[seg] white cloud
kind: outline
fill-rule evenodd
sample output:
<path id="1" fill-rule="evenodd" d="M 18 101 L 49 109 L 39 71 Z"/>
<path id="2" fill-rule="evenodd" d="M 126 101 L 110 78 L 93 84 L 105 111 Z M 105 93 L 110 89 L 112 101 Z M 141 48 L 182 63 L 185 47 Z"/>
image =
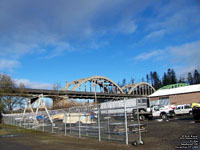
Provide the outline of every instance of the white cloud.
<path id="1" fill-rule="evenodd" d="M 192 66 L 189 65 L 187 66 L 175 66 L 173 67 L 176 71 L 177 76 L 187 77 L 188 73 L 189 72 L 193 73 L 195 69 L 200 70 L 200 65 L 198 66 L 190 65 Z"/>
<path id="2" fill-rule="evenodd" d="M 129 19 L 125 19 L 123 20 L 118 24 L 114 30 L 114 31 L 125 34 L 131 34 L 135 32 L 137 28 L 137 26 L 135 22 L 133 20 Z"/>
<path id="3" fill-rule="evenodd" d="M 182 64 L 196 66 L 200 65 L 200 41 L 197 41 L 189 43 L 182 44 L 184 45 L 169 47 L 165 49 L 169 51 L 174 62 L 178 62 Z"/>
<path id="4" fill-rule="evenodd" d="M 155 57 L 160 55 L 164 52 L 160 50 L 156 50 L 154 51 L 142 53 L 135 57 L 134 58 L 135 61 L 145 61 L 153 57 Z"/>
<path id="5" fill-rule="evenodd" d="M 8 43 L 5 45 L 1 44 L 0 47 L 1 51 L 0 55 L 1 57 L 5 57 L 8 58 L 8 57 L 13 59 L 14 58 L 16 59 L 21 57 L 25 55 L 26 54 L 30 54 L 34 52 L 34 50 L 38 48 L 38 45 L 30 43 L 29 43 L 13 42 L 12 43 Z"/>
<path id="6" fill-rule="evenodd" d="M 73 51 L 74 48 L 67 42 L 64 42 L 59 41 L 55 42 L 51 43 L 53 44 L 49 44 L 52 48 L 53 46 L 53 50 L 47 54 L 44 58 L 48 59 L 58 56 L 62 55 L 64 52 L 69 51 Z"/>
<path id="7" fill-rule="evenodd" d="M 173 1 L 173 0 L 161 5 L 159 6 L 161 7 L 157 7 L 155 11 L 157 15 L 156 15 L 152 18 L 150 18 L 148 23 L 146 29 L 150 31 L 154 30 L 156 31 L 165 30 L 165 33 L 174 35 L 172 34 L 177 33 L 182 34 L 185 32 L 191 31 L 191 34 L 196 34 L 197 36 L 199 32 L 200 20 L 199 16 L 196 14 L 199 14 L 200 13 L 199 4 L 197 1 L 189 1 L 185 0 L 179 1 Z M 193 30 L 196 29 L 198 30 Z"/>
<path id="8" fill-rule="evenodd" d="M 156 40 L 158 38 L 162 38 L 166 33 L 166 31 L 164 30 L 157 30 L 159 31 L 154 31 L 148 34 L 145 38 L 145 39 L 152 40 Z"/>
<path id="9" fill-rule="evenodd" d="M 7 70 L 11 71 L 15 68 L 19 66 L 21 64 L 19 62 L 15 60 L 11 60 L 1 59 L 0 62 L 0 70 Z"/>
<path id="10" fill-rule="evenodd" d="M 29 81 L 31 80 L 25 79 L 15 79 L 16 84 L 19 85 L 21 83 L 23 83 L 24 84 L 26 88 L 39 89 L 52 89 L 53 87 L 53 85 L 49 83 L 45 83 L 33 82 Z"/>
<path id="11" fill-rule="evenodd" d="M 105 35 L 114 33 L 129 34 L 135 32 L 137 27 L 133 19 L 127 19 L 145 9 L 150 4 L 145 1 L 145 5 L 140 5 L 141 2 L 131 1 L 124 2 L 123 0 L 110 1 L 104 0 L 97 0 L 93 1 L 89 0 L 81 1 L 82 0 L 74 1 L 63 1 L 61 0 L 48 2 L 48 0 L 40 1 L 15 0 L 11 2 L 5 0 L 1 0 L 0 13 L 0 59 L 14 60 L 19 62 L 26 55 L 33 55 L 33 57 L 45 58 L 49 59 L 63 54 L 69 51 L 73 51 L 77 47 L 82 50 L 89 49 L 97 49 L 101 47 L 96 44 Z M 116 28 L 116 30 L 112 29 Z"/>
<path id="12" fill-rule="evenodd" d="M 154 57 L 157 58 L 162 58 L 163 61 L 165 61 L 165 65 L 167 65 L 177 70 L 177 74 L 180 75 L 185 74 L 194 70 L 195 69 L 200 69 L 200 41 L 194 41 L 194 42 L 182 44 L 183 45 L 174 46 L 170 46 L 160 50 L 155 50 L 148 53 L 142 53 L 134 58 L 135 61 L 146 61 Z M 162 59 L 157 59 L 155 60 L 159 61 Z"/>
<path id="13" fill-rule="evenodd" d="M 11 2 L 7 0 L 1 0 L 0 13 L 0 59 L 4 59 L 12 61 L 19 62 L 22 57 L 26 55 L 33 55 L 36 57 L 49 59 L 63 54 L 67 52 L 75 50 L 77 46 L 80 50 L 93 49 L 97 49 L 101 48 L 98 43 L 99 40 L 107 41 L 112 38 L 112 34 L 132 34 L 138 31 L 139 38 L 147 33 L 146 40 L 164 37 L 167 34 L 174 34 L 174 32 L 182 32 L 189 30 L 191 35 L 200 33 L 199 27 L 200 25 L 199 16 L 200 12 L 199 5 L 196 5 L 195 2 L 179 1 L 159 2 L 155 2 L 143 0 L 130 0 L 126 1 L 122 0 L 116 0 L 112 1 L 106 0 L 78 0 L 74 1 L 62 0 L 53 1 L 45 0 L 40 1 L 38 0 L 31 1 L 23 0 L 14 0 Z M 155 51 L 149 53 L 145 53 L 138 59 L 145 60 L 157 55 Z M 146 45 L 143 41 L 139 45 Z M 190 6 L 189 3 L 193 3 Z"/>

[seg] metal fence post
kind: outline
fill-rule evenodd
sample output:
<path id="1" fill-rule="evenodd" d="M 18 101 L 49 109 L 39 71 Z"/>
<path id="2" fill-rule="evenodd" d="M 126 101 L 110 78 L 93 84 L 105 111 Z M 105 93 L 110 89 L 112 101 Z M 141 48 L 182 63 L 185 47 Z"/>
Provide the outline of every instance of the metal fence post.
<path id="1" fill-rule="evenodd" d="M 139 135 L 139 140 L 138 140 L 140 144 L 143 143 L 142 140 L 141 135 L 140 122 L 139 116 L 138 103 L 138 99 L 136 99 L 137 112 L 138 126 L 138 135 L 139 133 L 138 137 Z"/>
<path id="2" fill-rule="evenodd" d="M 54 133 L 53 126 L 53 121 L 52 124 L 52 133 Z"/>
<path id="3" fill-rule="evenodd" d="M 69 115 L 70 127 L 70 135 L 71 133 L 71 110 L 70 112 L 71 109 L 69 107 L 69 114 L 67 115 Z"/>
<path id="4" fill-rule="evenodd" d="M 99 141 L 101 141 L 101 131 L 100 127 L 101 129 L 100 122 L 100 105 L 97 105 L 98 111 L 98 129 L 99 137 Z"/>
<path id="5" fill-rule="evenodd" d="M 107 119 L 108 123 L 107 121 L 108 125 L 108 139 L 112 138 L 111 137 L 110 130 L 110 115 L 108 111 L 108 107 L 109 108 L 107 103 L 107 108 L 108 120 Z"/>
<path id="6" fill-rule="evenodd" d="M 10 116 L 10 125 L 12 125 L 12 116 Z"/>
<path id="7" fill-rule="evenodd" d="M 23 119 L 23 125 L 25 129 L 25 115 Z"/>
<path id="8" fill-rule="evenodd" d="M 15 116 L 13 116 L 13 126 L 15 126 Z"/>
<path id="9" fill-rule="evenodd" d="M 43 126 L 42 130 L 43 129 L 42 131 L 44 132 L 44 121 L 45 121 L 43 117 L 43 123 L 42 128 Z"/>
<path id="10" fill-rule="evenodd" d="M 64 119 L 65 131 L 64 135 L 66 136 L 66 112 L 64 112 Z"/>
<path id="11" fill-rule="evenodd" d="M 80 108 L 79 110 L 79 139 L 81 137 L 81 133 L 80 122 Z"/>
<path id="12" fill-rule="evenodd" d="M 126 104 L 125 97 L 124 100 L 124 109 L 125 123 L 125 131 L 126 133 L 125 134 L 126 138 L 125 136 L 126 140 L 126 142 L 125 140 L 127 146 L 128 144 L 128 135 L 127 122 L 127 117 Z"/>
<path id="13" fill-rule="evenodd" d="M 89 119 L 88 110 L 89 109 L 87 105 L 85 111 L 86 115 L 85 113 L 86 117 L 86 136 L 88 136 L 88 117 Z"/>

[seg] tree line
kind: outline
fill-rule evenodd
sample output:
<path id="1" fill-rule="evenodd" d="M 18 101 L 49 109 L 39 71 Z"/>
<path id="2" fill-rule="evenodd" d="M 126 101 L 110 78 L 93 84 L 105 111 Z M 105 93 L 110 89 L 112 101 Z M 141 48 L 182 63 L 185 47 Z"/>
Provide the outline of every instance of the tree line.
<path id="1" fill-rule="evenodd" d="M 200 84 L 200 72 L 196 69 L 192 72 L 187 72 L 189 73 L 185 76 L 182 76 L 178 78 L 176 75 L 176 73 L 173 68 L 169 68 L 166 72 L 165 71 L 161 78 L 159 76 L 157 72 L 155 71 L 152 72 L 152 71 L 148 74 L 146 74 L 146 81 L 143 77 L 141 81 L 143 82 L 147 82 L 153 86 L 156 90 L 164 86 L 172 84 L 181 83 L 186 83 L 190 85 L 196 84 Z M 118 82 L 118 84 L 121 88 L 122 87 L 127 84 L 133 84 L 134 82 L 134 78 L 131 78 L 131 79 L 128 83 L 125 77 L 122 81 L 123 82 Z"/>

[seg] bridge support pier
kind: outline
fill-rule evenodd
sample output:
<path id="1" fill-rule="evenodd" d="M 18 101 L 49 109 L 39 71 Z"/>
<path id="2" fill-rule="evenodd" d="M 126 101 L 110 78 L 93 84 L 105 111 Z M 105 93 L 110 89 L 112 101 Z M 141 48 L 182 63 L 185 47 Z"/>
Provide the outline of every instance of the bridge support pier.
<path id="1" fill-rule="evenodd" d="M 62 108 L 66 106 L 68 102 L 68 97 L 64 96 L 66 97 L 54 97 L 52 98 L 53 104 L 53 109 Z"/>

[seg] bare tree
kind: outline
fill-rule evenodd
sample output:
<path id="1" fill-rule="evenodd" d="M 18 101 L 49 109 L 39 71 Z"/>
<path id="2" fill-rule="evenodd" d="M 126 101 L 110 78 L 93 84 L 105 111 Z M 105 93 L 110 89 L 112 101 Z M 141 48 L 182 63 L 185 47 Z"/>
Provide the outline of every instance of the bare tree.
<path id="1" fill-rule="evenodd" d="M 25 88 L 23 84 L 20 84 L 18 87 L 15 83 L 11 78 L 10 76 L 2 74 L 0 74 L 0 111 L 6 111 L 11 112 L 15 109 L 18 109 L 24 107 L 25 102 L 24 98 L 25 94 Z M 13 96 L 10 94 L 13 90 L 17 91 L 18 95 L 21 95 L 19 96 Z"/>

